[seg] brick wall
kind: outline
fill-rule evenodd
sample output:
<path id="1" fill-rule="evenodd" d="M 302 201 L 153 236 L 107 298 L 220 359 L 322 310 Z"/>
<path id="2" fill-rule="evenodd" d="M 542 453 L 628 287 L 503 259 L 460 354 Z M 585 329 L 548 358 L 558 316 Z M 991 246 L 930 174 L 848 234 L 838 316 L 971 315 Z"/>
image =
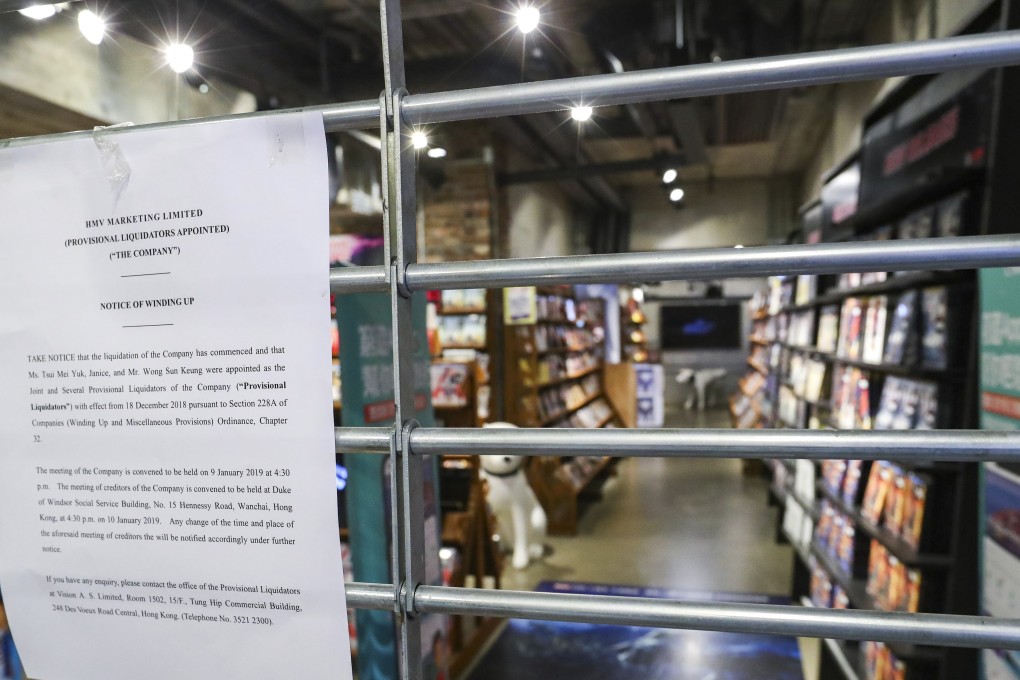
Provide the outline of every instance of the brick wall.
<path id="1" fill-rule="evenodd" d="M 420 259 L 429 262 L 488 259 L 492 257 L 494 176 L 491 160 L 491 134 L 485 124 L 460 124 L 449 128 L 445 135 L 436 138 L 435 143 L 447 148 L 447 157 L 439 160 L 422 158 L 419 164 L 441 171 L 446 176 L 443 184 L 437 189 L 425 182 L 421 194 L 424 241 Z"/>

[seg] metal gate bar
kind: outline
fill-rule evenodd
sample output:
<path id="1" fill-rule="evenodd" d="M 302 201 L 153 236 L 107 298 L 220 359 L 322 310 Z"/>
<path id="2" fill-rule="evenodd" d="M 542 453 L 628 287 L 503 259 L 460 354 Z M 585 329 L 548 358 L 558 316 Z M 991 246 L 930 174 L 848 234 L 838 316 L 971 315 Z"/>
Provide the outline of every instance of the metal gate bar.
<path id="1" fill-rule="evenodd" d="M 835 430 L 625 429 L 596 430 L 543 428 L 503 430 L 475 428 L 412 428 L 407 435 L 408 451 L 415 455 L 465 454 L 488 455 L 557 456 L 590 455 L 595 452 L 622 457 L 705 458 L 732 458 L 755 459 L 773 457 L 821 460 L 832 457 L 833 450 L 839 450 L 844 458 L 867 460 L 897 460 L 919 462 L 993 462 L 1020 463 L 1020 433 L 976 430 L 841 431 Z M 335 429 L 336 451 L 340 453 L 388 453 L 393 431 L 389 428 L 357 428 L 341 427 Z"/>
<path id="2" fill-rule="evenodd" d="M 849 48 L 786 56 L 759 58 L 515 84 L 431 94 L 409 95 L 404 102 L 404 115 L 407 121 L 415 125 L 542 112 L 582 105 L 599 106 L 797 87 L 941 72 L 951 70 L 1003 66 L 1020 62 L 1020 31 L 1005 31 L 992 34 L 927 40 L 907 43 Z"/>
<path id="3" fill-rule="evenodd" d="M 648 598 L 419 586 L 414 597 L 414 607 L 417 612 L 639 626 L 853 640 L 873 640 L 930 645 L 1020 649 L 1020 620 L 988 617 L 853 610 L 828 610 L 786 605 L 686 602 Z M 355 583 L 346 584 L 347 604 L 354 608 L 390 610 L 394 603 L 392 589 L 388 584 Z"/>
<path id="4" fill-rule="evenodd" d="M 422 586 L 415 592 L 414 605 L 417 612 L 603 624 L 629 625 L 727 632 L 832 638 L 851 640 L 881 640 L 915 644 L 1020 649 L 1020 620 L 989 617 L 852 610 L 830 610 L 782 605 L 686 602 L 644 598 Z M 347 605 L 359 609 L 393 610 L 395 602 L 390 584 L 346 583 Z"/>
<path id="5" fill-rule="evenodd" d="M 628 283 L 673 280 L 698 280 L 765 276 L 781 272 L 790 275 L 882 271 L 951 270 L 1017 265 L 1020 261 L 1020 236 L 1008 235 L 801 245 L 695 249 L 680 251 L 526 258 L 410 264 L 406 272 L 406 286 L 412 291 L 447 289 L 581 283 Z M 336 294 L 386 289 L 383 266 L 331 269 L 331 290 Z"/>
<path id="6" fill-rule="evenodd" d="M 850 455 L 950 460 L 1020 460 L 1020 438 L 984 432 L 943 433 L 783 433 L 685 432 L 519 430 L 515 432 L 420 428 L 408 417 L 414 385 L 410 365 L 410 301 L 415 292 L 436 288 L 497 287 L 551 283 L 720 278 L 761 275 L 923 269 L 960 269 L 1020 265 L 1020 237 L 979 237 L 933 241 L 720 250 L 423 264 L 415 262 L 413 125 L 551 110 L 794 86 L 1012 64 L 1020 62 L 1020 32 L 975 37 L 602 76 L 425 95 L 409 95 L 404 91 L 402 45 L 384 44 L 386 74 L 383 167 L 389 169 L 387 200 L 387 264 L 370 270 L 330 272 L 333 291 L 377 289 L 385 281 L 391 295 L 395 344 L 393 360 L 397 414 L 393 427 L 349 434 L 342 428 L 335 432 L 337 450 L 348 451 L 348 445 L 389 453 L 394 464 L 401 462 L 400 493 L 392 496 L 393 543 L 401 548 L 393 585 L 351 587 L 351 602 L 395 609 L 400 616 L 400 677 L 413 680 L 421 677 L 420 613 L 466 614 L 754 632 L 1020 649 L 1020 621 L 976 617 L 811 610 L 802 608 L 639 600 L 621 598 L 443 588 L 422 585 L 420 561 L 408 562 L 408 556 L 424 549 L 421 509 L 421 454 L 451 452 L 549 454 L 607 450 L 619 455 L 764 456 L 770 453 L 820 459 L 833 450 Z M 399 0 L 380 0 L 382 26 L 399 36 Z"/>

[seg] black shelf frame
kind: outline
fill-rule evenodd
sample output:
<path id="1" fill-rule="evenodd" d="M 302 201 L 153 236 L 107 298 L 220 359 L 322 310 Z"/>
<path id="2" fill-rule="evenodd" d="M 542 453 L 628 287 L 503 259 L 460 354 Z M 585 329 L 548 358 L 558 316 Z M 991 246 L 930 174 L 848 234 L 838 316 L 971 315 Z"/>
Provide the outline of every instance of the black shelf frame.
<path id="1" fill-rule="evenodd" d="M 810 355 L 832 364 L 839 364 L 884 374 L 918 379 L 937 382 L 962 382 L 968 377 L 965 370 L 948 368 L 944 369 L 920 366 L 883 363 L 874 363 L 843 357 L 833 352 L 822 351 L 814 347 L 779 343 L 785 349 Z"/>
<path id="2" fill-rule="evenodd" d="M 1020 98 L 1020 68 L 992 70 L 987 134 L 983 167 L 960 169 L 948 160 L 944 168 L 929 167 L 930 172 L 906 178 L 895 196 L 889 190 L 847 220 L 835 226 L 817 223 L 818 213 L 828 208 L 816 200 L 801 209 L 805 231 L 820 231 L 826 243 L 856 239 L 964 190 L 969 193 L 964 233 L 989 234 L 1016 233 L 1015 217 L 1020 211 L 1020 196 L 1014 180 L 1020 173 Z M 816 495 L 853 519 L 859 539 L 879 542 L 903 563 L 922 570 L 943 584 L 942 612 L 965 615 L 979 613 L 977 586 L 979 575 L 978 555 L 979 465 L 971 463 L 945 463 L 906 465 L 893 461 L 904 469 L 922 471 L 935 477 L 935 485 L 950 492 L 949 520 L 941 519 L 936 527 L 928 516 L 926 534 L 934 528 L 949 537 L 930 552 L 915 550 L 883 526 L 863 521 L 859 509 L 819 484 Z M 962 313 L 954 331 L 968 349 L 948 371 L 920 366 L 897 366 L 844 359 L 829 352 L 776 339 L 785 354 L 796 351 L 812 355 L 831 367 L 850 366 L 863 370 L 880 385 L 885 376 L 899 376 L 938 383 L 941 413 L 948 419 L 941 427 L 977 428 L 980 394 L 976 379 L 978 329 L 977 314 Z M 973 270 L 889 273 L 886 280 L 848 289 L 835 289 L 836 277 L 817 278 L 818 295 L 803 304 L 786 304 L 774 314 L 755 315 L 770 321 L 779 316 L 807 312 L 816 314 L 826 306 L 838 305 L 850 298 L 890 295 L 890 303 L 903 291 L 943 285 L 976 297 L 978 280 Z M 978 676 L 979 654 L 973 650 L 889 644 L 892 653 L 908 663 L 908 680 L 954 680 Z M 798 597 L 809 591 L 811 558 L 845 589 L 855 609 L 872 609 L 876 606 L 860 579 L 851 579 L 826 552 L 810 545 L 794 547 L 793 594 Z M 985 3 L 958 28 L 957 34 L 1020 29 L 1020 0 L 992 0 Z M 837 642 L 823 646 L 821 677 L 863 680 L 863 655 L 857 645 Z M 938 76 L 904 78 L 864 119 L 865 131 L 898 109 Z M 863 175 L 872 171 L 872 160 L 859 151 L 845 159 L 823 179 L 826 183 L 857 162 Z M 787 366 L 784 360 L 769 377 L 773 392 L 786 381 Z M 832 410 L 832 404 L 798 398 L 816 409 Z M 872 408 L 880 400 L 872 393 Z M 856 679 L 846 669 L 857 671 Z M 870 174 L 863 181 L 875 181 Z"/>
<path id="3" fill-rule="evenodd" d="M 862 531 L 870 537 L 877 540 L 894 556 L 907 566 L 928 569 L 947 569 L 952 567 L 952 556 L 921 552 L 915 549 L 902 539 L 884 526 L 874 524 L 862 516 L 858 509 L 846 503 L 840 495 L 835 493 L 824 484 L 823 480 L 817 480 L 817 491 L 835 507 L 837 511 L 853 520 L 856 528 Z"/>

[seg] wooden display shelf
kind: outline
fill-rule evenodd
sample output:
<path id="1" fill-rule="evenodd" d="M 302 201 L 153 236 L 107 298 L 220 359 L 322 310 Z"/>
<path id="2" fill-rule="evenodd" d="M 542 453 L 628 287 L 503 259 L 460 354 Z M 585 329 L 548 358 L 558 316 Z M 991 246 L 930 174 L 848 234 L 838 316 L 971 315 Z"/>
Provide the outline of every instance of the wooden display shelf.
<path id="1" fill-rule="evenodd" d="M 559 412 L 540 421 L 540 426 L 545 427 L 565 417 L 591 403 L 600 397 L 605 396 L 601 390 L 587 397 L 575 406 L 571 406 Z"/>
<path id="2" fill-rule="evenodd" d="M 527 469 L 528 479 L 547 515 L 549 535 L 576 535 L 580 508 L 581 495 L 592 488 L 594 482 L 606 474 L 617 460 L 605 455 L 585 476 L 578 485 L 566 480 L 560 471 L 564 459 L 558 457 L 535 457 Z"/>
<path id="3" fill-rule="evenodd" d="M 585 370 L 577 373 L 571 374 L 545 382 L 539 383 L 535 386 L 540 390 L 583 378 L 602 369 L 601 361 L 600 363 Z"/>
<path id="4" fill-rule="evenodd" d="M 760 338 L 750 337 L 749 340 L 750 343 L 762 346 L 767 346 L 772 345 L 774 341 L 769 340 Z"/>
<path id="5" fill-rule="evenodd" d="M 470 406 L 470 401 L 469 401 L 459 405 L 447 404 L 433 404 L 433 409 L 437 410 L 454 411 L 458 411 L 462 409 L 466 408 Z"/>
<path id="6" fill-rule="evenodd" d="M 575 348 L 563 347 L 542 349 L 536 350 L 536 355 L 541 356 L 551 354 L 560 354 L 583 353 L 591 351 L 595 349 L 595 345 L 589 345 L 581 348 Z"/>
<path id="7" fill-rule="evenodd" d="M 467 344 L 440 344 L 440 350 L 472 350 L 487 351 L 487 345 L 482 343 L 471 343 Z"/>
<path id="8" fill-rule="evenodd" d="M 449 669 L 450 677 L 455 678 L 462 677 L 486 649 L 490 642 L 506 623 L 505 619 L 492 617 L 482 619 L 470 637 L 462 643 L 462 647 L 450 660 Z"/>
<path id="9" fill-rule="evenodd" d="M 494 578 L 498 589 L 500 582 L 503 560 L 491 538 L 496 531 L 495 520 L 488 508 L 482 481 L 478 474 L 478 465 L 476 456 L 443 456 L 444 461 L 451 458 L 466 460 L 472 472 L 465 508 L 461 511 L 445 511 L 442 515 L 442 544 L 458 548 L 462 561 L 451 577 L 451 586 L 464 588 L 466 575 L 472 575 L 479 586 L 485 577 Z M 450 665 L 451 673 L 461 673 L 473 664 L 503 621 L 496 618 L 476 618 L 470 633 L 464 624 L 467 617 L 455 616 L 452 620 L 450 639 L 452 654 Z"/>
<path id="10" fill-rule="evenodd" d="M 608 417 L 599 419 L 597 425 L 601 427 L 621 416 L 610 392 L 615 380 L 613 371 L 617 366 L 604 365 L 600 358 L 593 366 L 539 383 L 542 356 L 591 353 L 599 355 L 604 345 L 594 334 L 582 339 L 582 346 L 548 346 L 539 351 L 537 341 L 541 334 L 548 332 L 549 342 L 555 342 L 554 336 L 559 329 L 601 329 L 605 317 L 605 301 L 597 299 L 577 302 L 579 321 L 570 321 L 563 317 L 540 319 L 534 324 L 507 325 L 504 329 L 503 373 L 506 377 L 504 397 L 505 417 L 507 421 L 523 427 L 573 426 L 565 419 L 602 398 L 610 413 Z M 563 478 L 559 467 L 561 460 L 558 456 L 529 457 L 527 471 L 529 481 L 547 515 L 550 533 L 571 534 L 576 532 L 579 499 L 573 488 Z M 584 378 L 591 382 L 599 381 L 598 387 L 591 385 L 592 392 L 556 412 L 543 417 L 544 406 L 541 396 L 549 396 L 549 390 L 578 392 L 577 386 L 585 386 Z M 555 289 L 555 294 L 564 298 L 572 298 L 569 287 Z M 600 466 L 596 476 L 607 474 L 605 468 Z M 595 417 L 584 421 L 595 427 Z"/>
<path id="11" fill-rule="evenodd" d="M 571 485 L 576 496 L 582 493 L 595 479 L 600 474 L 612 463 L 613 459 L 608 456 L 603 456 L 599 462 L 592 468 L 580 484 L 576 486 Z"/>
<path id="12" fill-rule="evenodd" d="M 755 429 L 762 425 L 762 414 L 755 404 L 750 404 L 748 408 L 742 411 L 738 414 L 734 408 L 731 401 L 730 408 L 730 412 L 732 420 L 732 426 L 736 429 Z M 740 423 L 743 418 L 749 411 L 754 412 L 754 419 L 750 421 L 749 425 L 741 427 Z"/>
<path id="13" fill-rule="evenodd" d="M 445 316 L 459 316 L 482 315 L 487 313 L 487 308 L 483 306 L 484 307 L 466 308 L 459 309 L 453 308 L 442 308 L 436 311 L 438 315 Z"/>

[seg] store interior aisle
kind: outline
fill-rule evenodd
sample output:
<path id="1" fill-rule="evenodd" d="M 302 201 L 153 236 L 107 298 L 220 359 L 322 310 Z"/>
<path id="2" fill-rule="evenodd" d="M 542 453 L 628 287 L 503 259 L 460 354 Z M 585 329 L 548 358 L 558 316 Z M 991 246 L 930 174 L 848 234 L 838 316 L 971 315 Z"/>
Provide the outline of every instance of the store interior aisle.
<path id="1" fill-rule="evenodd" d="M 521 572 L 508 567 L 503 571 L 503 588 L 530 591 L 543 581 L 563 581 L 674 589 L 686 591 L 789 595 L 792 580 L 793 554 L 790 546 L 775 543 L 776 510 L 767 506 L 768 484 L 763 475 L 744 475 L 740 459 L 643 459 L 621 459 L 616 474 L 603 486 L 602 498 L 583 509 L 577 536 L 547 538 L 552 553 Z M 665 427 L 729 428 L 730 422 L 727 410 L 710 410 L 706 412 L 667 411 Z M 799 641 L 806 680 L 815 679 L 819 651 L 817 641 Z"/>
<path id="2" fill-rule="evenodd" d="M 601 501 L 590 504 L 582 513 L 577 536 L 548 538 L 553 553 L 524 571 L 504 570 L 503 588 L 531 590 L 542 580 L 563 580 L 702 591 L 787 594 L 791 585 L 792 549 L 774 543 L 776 513 L 766 505 L 768 484 L 762 476 L 743 476 L 739 460 L 665 459 L 621 459 L 615 478 L 610 478 L 603 488 Z M 701 414 L 681 411 L 667 414 L 667 427 L 728 427 L 729 417 L 725 411 L 711 411 Z"/>

